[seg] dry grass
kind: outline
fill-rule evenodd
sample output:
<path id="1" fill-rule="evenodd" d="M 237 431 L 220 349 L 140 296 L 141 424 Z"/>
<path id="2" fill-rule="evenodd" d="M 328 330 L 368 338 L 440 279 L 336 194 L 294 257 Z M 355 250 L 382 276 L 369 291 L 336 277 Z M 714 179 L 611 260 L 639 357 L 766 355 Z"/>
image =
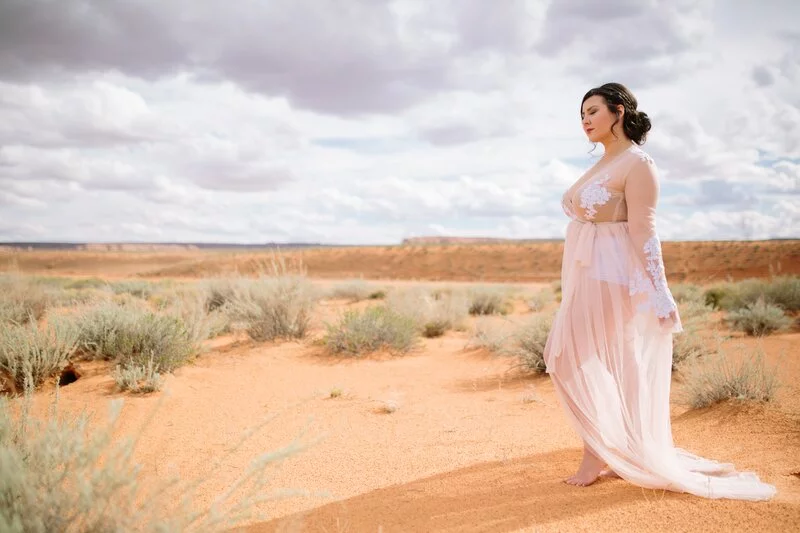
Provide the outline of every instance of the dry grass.
<path id="1" fill-rule="evenodd" d="M 683 367 L 684 379 L 682 394 L 682 401 L 694 408 L 701 408 L 729 400 L 744 402 L 769 402 L 773 400 L 779 383 L 777 367 L 768 367 L 764 360 L 765 355 L 762 349 L 750 350 L 743 346 L 738 347 L 738 353 L 734 356 L 728 353 L 719 346 L 716 355 L 699 360 L 694 358 Z"/>
<path id="2" fill-rule="evenodd" d="M 0 455 L 3 471 L 0 486 L 0 531 L 12 533 L 83 532 L 113 532 L 132 531 L 153 533 L 226 531 L 248 519 L 265 517 L 252 513 L 257 503 L 277 497 L 269 493 L 267 469 L 302 450 L 308 445 L 298 440 L 283 448 L 257 457 L 235 482 L 205 508 L 192 505 L 199 487 L 214 477 L 230 456 L 262 429 L 270 420 L 261 423 L 246 434 L 215 462 L 203 478 L 182 480 L 176 477 L 161 480 L 152 492 L 144 494 L 139 485 L 140 466 L 132 459 L 137 440 L 129 437 L 121 438 L 115 436 L 116 423 L 122 410 L 122 400 L 112 401 L 108 422 L 89 425 L 88 416 L 67 417 L 60 414 L 55 403 L 44 420 L 30 417 L 30 398 L 24 398 L 15 406 L 0 396 Z"/>
<path id="3" fill-rule="evenodd" d="M 468 290 L 469 306 L 469 314 L 474 315 L 489 315 L 500 314 L 504 315 L 509 313 L 511 309 L 511 305 L 509 300 L 510 292 L 508 288 L 502 287 L 480 286 Z"/>
<path id="4" fill-rule="evenodd" d="M 527 298 L 526 302 L 530 310 L 534 312 L 538 312 L 541 311 L 556 300 L 556 293 L 551 287 L 546 287 L 541 289 L 533 295 Z"/>
<path id="5" fill-rule="evenodd" d="M 760 300 L 789 312 L 795 312 L 800 311 L 800 276 L 777 276 L 766 279 L 747 279 L 737 282 L 718 283 L 705 290 L 704 297 L 707 304 L 715 308 L 730 311 L 745 308 L 751 304 L 755 304 Z"/>
<path id="6" fill-rule="evenodd" d="M 78 331 L 71 323 L 62 320 L 53 322 L 45 327 L 40 327 L 33 322 L 25 325 L 7 324 L 0 324 L 0 369 L 8 373 L 14 380 L 18 390 L 31 390 L 41 385 L 44 381 L 57 374 L 68 364 L 70 358 L 76 351 L 78 344 Z"/>
<path id="7" fill-rule="evenodd" d="M 327 294 L 327 298 L 345 299 L 351 302 L 356 302 L 369 299 L 374 300 L 384 298 L 387 293 L 385 289 L 373 283 L 370 283 L 360 278 L 346 281 L 331 288 Z"/>
<path id="8" fill-rule="evenodd" d="M 130 305 L 126 306 L 110 303 L 105 303 L 85 310 L 75 318 L 78 331 L 78 349 L 81 355 L 96 359 L 113 360 L 124 366 L 145 366 L 152 356 L 155 360 L 157 372 L 168 372 L 180 366 L 200 352 L 200 344 L 193 337 L 193 333 L 179 317 L 155 313 L 143 306 Z"/>
<path id="9" fill-rule="evenodd" d="M 417 338 L 417 327 L 414 320 L 385 306 L 371 306 L 362 311 L 354 310 L 347 310 L 336 324 L 326 324 L 327 333 L 322 341 L 330 352 L 338 354 L 357 356 L 383 349 L 398 353 L 408 352 L 415 346 Z"/>
<path id="10" fill-rule="evenodd" d="M 440 336 L 450 330 L 461 330 L 465 329 L 468 316 L 469 303 L 467 295 L 463 290 L 446 290 L 430 291 L 423 288 L 414 288 L 394 291 L 389 294 L 386 305 L 395 312 L 408 317 L 413 320 L 420 333 L 425 337 L 431 338 Z"/>
<path id="11" fill-rule="evenodd" d="M 291 272 L 284 262 L 273 259 L 269 270 L 264 270 L 256 280 L 242 279 L 230 285 L 232 291 L 228 300 L 222 308 L 234 323 L 239 323 L 255 341 L 272 341 L 280 338 L 297 339 L 305 337 L 319 294 L 304 272 Z"/>
<path id="12" fill-rule="evenodd" d="M 742 331 L 751 336 L 762 336 L 785 330 L 791 325 L 792 321 L 789 317 L 785 316 L 783 309 L 773 304 L 766 303 L 763 299 L 759 299 L 756 303 L 747 304 L 744 308 L 740 308 L 730 312 L 726 318 L 726 320 L 733 329 Z"/>
<path id="13" fill-rule="evenodd" d="M 44 286 L 36 282 L 35 278 L 14 273 L 0 274 L 0 322 L 20 324 L 24 324 L 30 321 L 36 322 L 44 316 L 51 299 L 50 295 Z"/>
<path id="14" fill-rule="evenodd" d="M 712 354 L 714 344 L 706 333 L 711 323 L 711 315 L 712 309 L 704 304 L 699 298 L 687 298 L 679 300 L 678 304 L 680 317 L 683 327 L 683 332 L 673 335 L 673 352 L 672 369 L 676 370 L 685 361 Z"/>

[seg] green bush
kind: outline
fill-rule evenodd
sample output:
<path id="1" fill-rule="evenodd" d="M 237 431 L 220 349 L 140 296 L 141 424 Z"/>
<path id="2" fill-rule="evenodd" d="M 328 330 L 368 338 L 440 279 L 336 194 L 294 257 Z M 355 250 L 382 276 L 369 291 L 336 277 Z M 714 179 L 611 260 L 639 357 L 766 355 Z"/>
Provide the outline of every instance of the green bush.
<path id="1" fill-rule="evenodd" d="M 68 363 L 71 356 L 75 353 L 78 342 L 77 330 L 67 321 L 54 321 L 46 327 L 40 328 L 34 322 L 26 325 L 0 324 L 0 370 L 5 370 L 14 380 L 18 390 L 32 390 L 49 378 L 59 373 Z"/>
<path id="2" fill-rule="evenodd" d="M 730 312 L 726 319 L 733 329 L 744 331 L 747 335 L 754 336 L 760 336 L 787 329 L 791 323 L 791 319 L 785 315 L 783 310 L 779 307 L 775 305 L 766 303 L 762 298 L 755 303 L 748 304 L 744 307 Z"/>
<path id="3" fill-rule="evenodd" d="M 328 350 L 333 353 L 349 355 L 359 355 L 376 351 L 384 348 L 396 352 L 409 352 L 416 344 L 417 326 L 414 320 L 406 315 L 396 312 L 385 306 L 371 306 L 362 311 L 354 310 L 347 310 L 337 324 L 326 324 L 327 332 L 323 341 Z"/>
<path id="4" fill-rule="evenodd" d="M 776 368 L 768 368 L 764 361 L 764 352 L 759 348 L 755 354 L 747 352 L 744 346 L 739 348 L 740 354 L 736 361 L 719 348 L 716 356 L 705 358 L 702 362 L 696 359 L 684 367 L 685 372 L 682 395 L 682 401 L 694 408 L 701 408 L 729 400 L 741 401 L 768 402 L 773 400 L 779 383 Z"/>

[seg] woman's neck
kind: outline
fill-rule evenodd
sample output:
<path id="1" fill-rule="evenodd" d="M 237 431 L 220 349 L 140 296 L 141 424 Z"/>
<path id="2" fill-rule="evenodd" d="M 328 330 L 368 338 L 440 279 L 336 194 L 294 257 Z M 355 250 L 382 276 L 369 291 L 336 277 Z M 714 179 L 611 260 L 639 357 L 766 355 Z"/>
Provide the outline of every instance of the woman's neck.
<path id="1" fill-rule="evenodd" d="M 623 152 L 632 146 L 632 141 L 625 136 L 621 136 L 618 138 L 611 138 L 610 140 L 602 142 L 604 146 L 604 153 L 601 159 L 606 159 L 614 157 Z"/>

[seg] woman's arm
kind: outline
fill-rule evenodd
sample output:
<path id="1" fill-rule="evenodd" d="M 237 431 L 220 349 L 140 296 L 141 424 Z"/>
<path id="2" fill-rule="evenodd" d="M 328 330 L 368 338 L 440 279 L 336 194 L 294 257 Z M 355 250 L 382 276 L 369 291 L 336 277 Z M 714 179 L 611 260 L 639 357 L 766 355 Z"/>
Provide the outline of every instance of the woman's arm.
<path id="1" fill-rule="evenodd" d="M 636 268 L 636 278 L 631 282 L 630 289 L 631 295 L 641 292 L 648 293 L 650 306 L 662 323 L 671 322 L 673 326 L 678 321 L 677 306 L 667 284 L 660 242 L 655 227 L 656 208 L 659 195 L 659 187 L 657 170 L 651 158 L 645 157 L 635 163 L 628 175 L 625 184 L 625 195 L 627 204 L 629 232 L 642 270 Z"/>

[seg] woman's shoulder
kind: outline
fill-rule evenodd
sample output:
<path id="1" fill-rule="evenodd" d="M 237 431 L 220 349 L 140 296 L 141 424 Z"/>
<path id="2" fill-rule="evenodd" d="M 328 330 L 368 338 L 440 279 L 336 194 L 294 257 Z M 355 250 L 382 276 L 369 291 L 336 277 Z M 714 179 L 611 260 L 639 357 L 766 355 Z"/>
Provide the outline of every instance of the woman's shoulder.
<path id="1" fill-rule="evenodd" d="M 655 165 L 655 161 L 648 153 L 638 146 L 635 145 L 630 148 L 629 153 L 632 161 L 635 165 L 639 161 L 643 162 L 648 165 Z"/>

